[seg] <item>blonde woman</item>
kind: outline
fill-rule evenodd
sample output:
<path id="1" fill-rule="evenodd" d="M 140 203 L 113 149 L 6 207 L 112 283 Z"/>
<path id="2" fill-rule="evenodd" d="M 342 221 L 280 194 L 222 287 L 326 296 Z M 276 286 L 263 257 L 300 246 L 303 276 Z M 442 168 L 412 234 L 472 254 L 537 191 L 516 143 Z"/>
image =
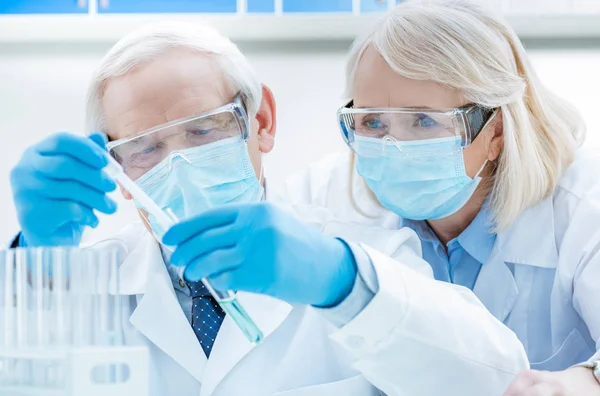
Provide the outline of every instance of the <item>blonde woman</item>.
<path id="1" fill-rule="evenodd" d="M 392 229 L 408 226 L 416 231 L 421 240 L 424 256 L 438 280 L 461 285 L 473 291 L 493 315 L 516 333 L 526 349 L 532 370 L 519 375 L 505 395 L 600 395 L 599 351 L 600 337 L 600 199 L 598 159 L 576 151 L 586 134 L 578 112 L 543 86 L 530 66 L 523 47 L 513 30 L 498 16 L 480 4 L 466 0 L 443 0 L 435 1 L 409 1 L 398 6 L 351 49 L 347 68 L 347 103 L 337 112 L 343 137 L 353 153 L 347 157 L 331 157 L 290 181 L 285 192 L 288 201 L 323 206 L 348 222 L 377 225 Z"/>

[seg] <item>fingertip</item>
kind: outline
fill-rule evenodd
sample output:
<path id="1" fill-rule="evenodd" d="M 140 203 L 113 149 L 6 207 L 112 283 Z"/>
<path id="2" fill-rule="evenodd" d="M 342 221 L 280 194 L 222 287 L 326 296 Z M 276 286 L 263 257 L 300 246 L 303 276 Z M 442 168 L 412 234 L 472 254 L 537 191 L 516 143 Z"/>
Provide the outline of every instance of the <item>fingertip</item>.
<path id="1" fill-rule="evenodd" d="M 106 146 L 108 142 L 108 138 L 107 138 L 106 134 L 105 134 L 101 132 L 93 132 L 89 137 L 91 140 L 103 149 L 106 149 Z"/>
<path id="2" fill-rule="evenodd" d="M 162 243 L 165 245 L 174 245 L 173 241 L 170 239 L 172 238 L 170 235 L 170 229 L 163 235 L 162 239 Z"/>
<path id="3" fill-rule="evenodd" d="M 103 211 L 106 214 L 113 214 L 117 211 L 118 207 L 117 203 L 115 201 L 108 197 L 105 197 L 105 202 L 106 206 Z"/>
<path id="4" fill-rule="evenodd" d="M 107 139 L 105 134 L 98 132 L 92 134 L 88 137 L 93 143 L 95 150 L 94 150 L 97 155 L 97 163 L 94 163 L 93 166 L 97 166 L 100 168 L 105 168 L 108 164 L 108 160 L 106 157 L 107 153 L 106 143 L 107 145 Z"/>
<path id="5" fill-rule="evenodd" d="M 86 220 L 86 225 L 94 229 L 98 227 L 99 223 L 99 220 L 97 216 L 92 212 L 93 213 L 90 213 Z"/>
<path id="6" fill-rule="evenodd" d="M 111 179 L 108 179 L 107 188 L 107 192 L 112 192 L 116 190 L 117 188 L 117 183 Z"/>
<path id="7" fill-rule="evenodd" d="M 176 224 L 168 229 L 164 235 L 162 239 L 163 244 L 172 246 L 177 245 L 178 240 L 177 235 L 177 231 L 178 225 Z"/>
<path id="8" fill-rule="evenodd" d="M 115 191 L 117 187 L 117 183 L 105 173 L 103 172 L 102 178 L 103 188 L 104 192 L 111 192 Z"/>
<path id="9" fill-rule="evenodd" d="M 187 281 L 192 282 L 196 282 L 201 280 L 201 279 L 191 266 L 187 266 L 184 271 L 184 277 Z"/>
<path id="10" fill-rule="evenodd" d="M 178 253 L 176 249 L 175 252 L 171 255 L 170 259 L 170 263 L 177 266 L 181 266 L 179 254 Z"/>

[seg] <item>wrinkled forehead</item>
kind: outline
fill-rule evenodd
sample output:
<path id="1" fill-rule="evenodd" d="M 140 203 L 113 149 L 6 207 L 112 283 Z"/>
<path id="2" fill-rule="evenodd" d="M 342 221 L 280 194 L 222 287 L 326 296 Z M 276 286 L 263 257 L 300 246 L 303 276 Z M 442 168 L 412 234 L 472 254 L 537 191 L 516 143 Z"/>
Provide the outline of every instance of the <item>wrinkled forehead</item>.
<path id="1" fill-rule="evenodd" d="M 136 68 L 121 76 L 110 79 L 105 84 L 102 100 L 105 119 L 106 132 L 111 140 L 117 140 L 172 121 L 202 113 L 221 106 L 231 101 L 234 95 L 226 80 L 225 75 L 214 58 L 202 53 L 179 50 L 166 53 L 154 60 Z"/>

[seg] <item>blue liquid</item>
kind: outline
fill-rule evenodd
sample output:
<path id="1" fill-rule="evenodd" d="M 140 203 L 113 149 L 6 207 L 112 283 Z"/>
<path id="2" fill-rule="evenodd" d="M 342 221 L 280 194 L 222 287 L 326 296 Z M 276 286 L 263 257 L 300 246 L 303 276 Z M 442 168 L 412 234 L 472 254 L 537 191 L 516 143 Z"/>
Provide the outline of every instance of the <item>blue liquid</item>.
<path id="1" fill-rule="evenodd" d="M 261 331 L 241 305 L 236 298 L 218 301 L 220 305 L 226 313 L 226 314 L 230 316 L 251 343 L 257 344 L 262 341 L 263 335 Z"/>

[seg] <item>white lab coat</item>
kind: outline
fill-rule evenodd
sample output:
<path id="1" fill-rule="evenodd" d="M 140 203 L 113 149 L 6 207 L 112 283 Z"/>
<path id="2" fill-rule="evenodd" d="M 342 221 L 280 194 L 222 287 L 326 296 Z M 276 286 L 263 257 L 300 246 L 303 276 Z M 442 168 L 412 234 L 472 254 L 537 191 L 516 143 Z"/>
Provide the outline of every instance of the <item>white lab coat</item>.
<path id="1" fill-rule="evenodd" d="M 368 306 L 352 321 L 340 329 L 334 327 L 315 309 L 304 306 L 294 306 L 269 297 L 244 293 L 238 293 L 240 301 L 265 333 L 266 339 L 257 346 L 250 345 L 228 316 L 224 320 L 208 362 L 178 302 L 158 245 L 139 222 L 127 228 L 115 238 L 98 243 L 92 248 L 103 249 L 127 245 L 126 257 L 120 266 L 121 292 L 131 296 L 123 307 L 127 344 L 148 346 L 151 358 L 151 395 L 243 396 L 327 396 L 332 395 L 359 396 L 380 395 L 375 385 L 389 396 L 427 396 L 437 394 L 449 396 L 471 396 L 501 395 L 516 373 L 528 366 L 524 351 L 514 334 L 489 314 L 469 290 L 434 281 L 428 266 L 418 255 L 420 241 L 410 229 L 394 230 L 338 222 L 325 209 L 296 204 L 295 210 L 306 222 L 320 227 L 325 232 L 353 242 L 369 244 L 382 252 L 364 246 L 375 266 L 379 284 L 379 292 Z M 382 253 L 394 256 L 396 262 Z"/>
<path id="2" fill-rule="evenodd" d="M 489 259 L 483 265 L 474 287 L 474 293 L 492 314 L 515 332 L 525 347 L 532 368 L 553 371 L 562 370 L 592 357 L 599 358 L 600 338 L 600 156 L 590 152 L 579 152 L 574 163 L 565 173 L 551 196 L 523 213 L 509 229 L 498 234 Z M 342 154 L 329 157 L 294 176 L 279 194 L 281 198 L 293 204 L 309 204 L 325 208 L 337 218 L 349 223 L 380 226 L 391 230 L 398 229 L 401 220 L 398 216 L 383 208 L 371 198 L 367 186 L 353 170 L 351 154 Z M 351 170 L 354 175 L 352 187 L 356 205 L 349 199 L 349 188 Z"/>

